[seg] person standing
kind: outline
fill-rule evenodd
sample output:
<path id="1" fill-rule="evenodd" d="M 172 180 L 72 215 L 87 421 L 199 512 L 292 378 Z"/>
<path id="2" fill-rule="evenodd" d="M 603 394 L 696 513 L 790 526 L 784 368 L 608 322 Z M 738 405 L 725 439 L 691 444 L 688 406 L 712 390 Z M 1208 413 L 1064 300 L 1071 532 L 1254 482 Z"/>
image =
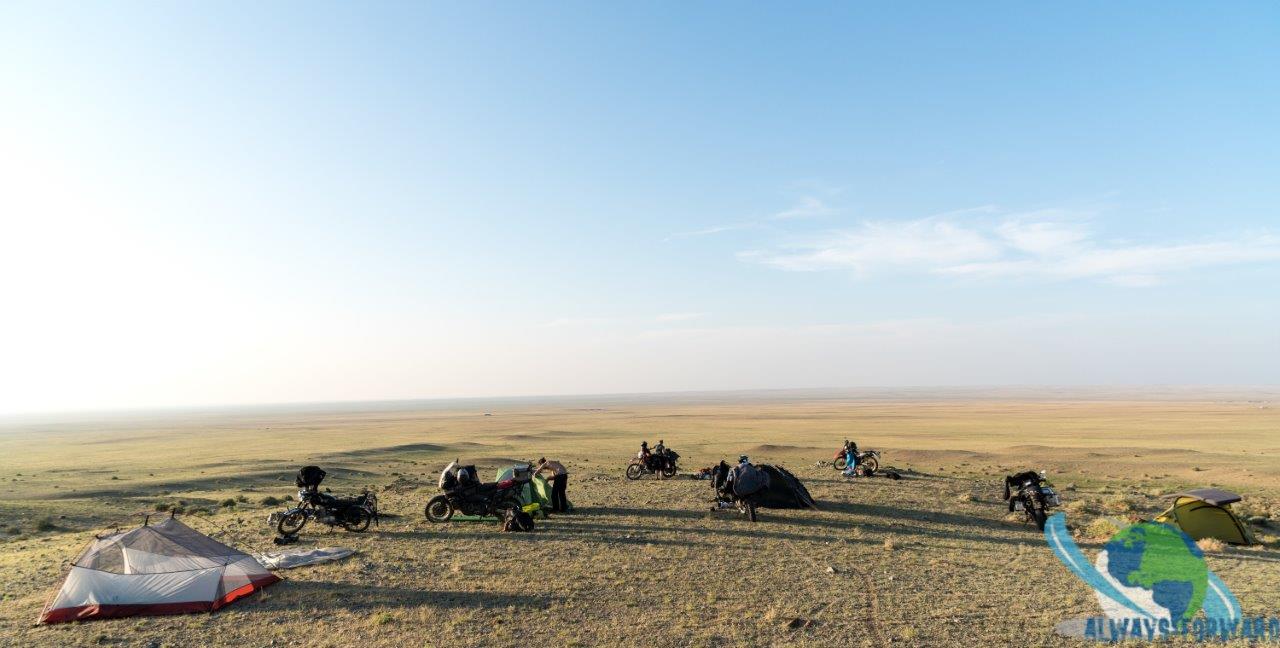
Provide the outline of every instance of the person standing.
<path id="1" fill-rule="evenodd" d="M 567 513 L 568 505 L 566 496 L 568 473 L 567 469 L 559 462 L 542 457 L 534 473 L 535 475 L 548 470 L 551 474 L 551 483 L 552 487 L 551 498 L 552 511 L 556 513 Z"/>

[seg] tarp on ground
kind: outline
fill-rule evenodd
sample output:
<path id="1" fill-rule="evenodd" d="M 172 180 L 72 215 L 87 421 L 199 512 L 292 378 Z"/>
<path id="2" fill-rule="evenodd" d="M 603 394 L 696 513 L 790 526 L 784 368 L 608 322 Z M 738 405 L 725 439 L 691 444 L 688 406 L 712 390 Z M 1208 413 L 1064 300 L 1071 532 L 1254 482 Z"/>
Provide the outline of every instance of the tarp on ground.
<path id="1" fill-rule="evenodd" d="M 274 570 L 288 569 L 343 559 L 355 553 L 354 549 L 334 547 L 323 547 L 321 548 L 300 548 L 256 554 L 255 559 L 266 568 Z"/>
<path id="2" fill-rule="evenodd" d="M 736 494 L 741 496 L 749 492 L 755 499 L 758 506 L 766 508 L 817 508 L 816 504 L 802 482 L 791 473 L 780 466 L 761 464 L 752 466 L 753 470 L 745 473 L 741 468 L 734 468 L 740 476 L 746 473 L 753 483 L 740 490 L 738 482 L 739 477 L 735 477 L 733 487 Z M 726 462 L 722 461 L 717 467 L 712 468 L 712 487 L 718 491 L 723 488 L 731 470 Z"/>
<path id="3" fill-rule="evenodd" d="M 780 466 L 762 464 L 757 467 L 769 477 L 769 483 L 763 490 L 756 495 L 758 505 L 765 508 L 817 508 L 814 500 L 801 481 L 791 473 Z"/>

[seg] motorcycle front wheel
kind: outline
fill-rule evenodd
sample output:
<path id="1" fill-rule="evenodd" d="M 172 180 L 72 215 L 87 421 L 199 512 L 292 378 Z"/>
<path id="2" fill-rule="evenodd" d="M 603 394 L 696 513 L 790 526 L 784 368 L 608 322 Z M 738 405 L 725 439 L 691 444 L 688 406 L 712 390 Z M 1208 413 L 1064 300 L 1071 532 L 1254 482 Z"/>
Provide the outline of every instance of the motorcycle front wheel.
<path id="1" fill-rule="evenodd" d="M 1043 531 L 1045 527 L 1047 519 L 1047 515 L 1045 509 L 1039 506 L 1033 506 L 1030 510 L 1031 516 L 1037 527 L 1041 531 Z"/>
<path id="2" fill-rule="evenodd" d="M 667 464 L 662 470 L 661 474 L 665 478 L 669 478 L 674 477 L 677 473 L 677 467 L 673 464 Z"/>
<path id="3" fill-rule="evenodd" d="M 626 477 L 630 480 L 639 480 L 643 473 L 643 467 L 637 463 L 632 463 L 627 466 L 626 471 Z"/>
<path id="4" fill-rule="evenodd" d="M 288 536 L 297 534 L 305 525 L 308 519 L 304 511 L 298 510 L 286 514 L 281 518 L 277 525 L 277 530 L 281 536 Z"/>
<path id="5" fill-rule="evenodd" d="M 842 470 L 847 467 L 846 458 L 842 456 L 833 461 L 833 468 L 837 470 Z"/>
<path id="6" fill-rule="evenodd" d="M 437 495 L 428 501 L 424 509 L 424 514 L 429 521 L 435 523 L 440 523 L 447 522 L 455 512 L 446 495 Z"/>
<path id="7" fill-rule="evenodd" d="M 340 524 L 347 530 L 353 532 L 365 532 L 369 527 L 373 517 L 369 511 L 363 508 L 358 507 L 348 511 L 347 515 Z"/>

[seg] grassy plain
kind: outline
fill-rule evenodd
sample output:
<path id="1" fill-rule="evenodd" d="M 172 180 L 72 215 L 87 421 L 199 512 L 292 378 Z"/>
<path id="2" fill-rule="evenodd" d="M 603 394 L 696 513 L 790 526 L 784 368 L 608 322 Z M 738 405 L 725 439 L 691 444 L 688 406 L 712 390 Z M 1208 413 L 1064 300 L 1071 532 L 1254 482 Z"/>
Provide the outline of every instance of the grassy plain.
<path id="1" fill-rule="evenodd" d="M 1059 620 L 1098 614 L 1093 594 L 1058 563 L 1036 530 L 1004 515 L 999 478 L 1015 469 L 1045 469 L 1063 492 L 1070 522 L 1088 553 L 1109 521 L 1151 517 L 1162 508 L 1164 495 L 1187 487 L 1216 485 L 1246 493 L 1245 512 L 1280 522 L 1280 391 L 902 391 L 812 392 L 314 406 L 0 421 L 0 583 L 0 645 L 284 646 L 555 645 L 923 645 L 1072 645 L 1052 632 Z M 273 550 L 264 498 L 291 495 L 293 472 L 308 462 L 326 467 L 334 493 L 374 488 L 385 512 L 400 513 L 364 535 L 308 526 L 303 544 L 354 547 L 360 554 L 343 562 L 283 572 L 286 581 L 215 614 L 129 619 L 38 627 L 33 622 L 64 576 L 67 563 L 96 531 L 137 524 L 143 511 L 180 506 L 189 525 L 248 551 Z M 443 464 L 457 457 L 492 470 L 515 459 L 535 459 L 544 454 L 568 465 L 574 514 L 542 521 L 534 534 L 503 534 L 484 523 L 429 524 L 420 513 Z M 756 525 L 730 514 L 710 514 L 708 483 L 689 479 L 625 481 L 622 468 L 641 440 L 661 439 L 681 453 L 684 472 L 747 452 L 758 463 L 780 463 L 799 475 L 819 503 L 820 511 L 766 511 Z M 1210 552 L 1210 566 L 1229 584 L 1249 614 L 1280 614 L 1280 529 L 1259 526 L 1265 546 Z M 847 481 L 823 465 L 846 436 L 884 453 L 884 463 L 907 471 L 905 479 Z"/>

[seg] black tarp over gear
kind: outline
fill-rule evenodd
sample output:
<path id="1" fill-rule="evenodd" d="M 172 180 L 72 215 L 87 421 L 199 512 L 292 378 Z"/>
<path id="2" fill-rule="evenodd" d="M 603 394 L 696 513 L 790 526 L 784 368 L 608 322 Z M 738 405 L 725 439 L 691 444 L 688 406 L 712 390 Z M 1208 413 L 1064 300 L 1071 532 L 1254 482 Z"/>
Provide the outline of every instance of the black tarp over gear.
<path id="1" fill-rule="evenodd" d="M 817 508 L 815 501 L 800 480 L 787 470 L 779 466 L 765 464 L 751 467 L 764 478 L 765 486 L 751 495 L 758 506 L 765 508 Z M 717 466 L 713 467 L 711 474 L 712 485 L 718 492 L 722 489 L 730 471 L 735 470 L 723 461 Z"/>

